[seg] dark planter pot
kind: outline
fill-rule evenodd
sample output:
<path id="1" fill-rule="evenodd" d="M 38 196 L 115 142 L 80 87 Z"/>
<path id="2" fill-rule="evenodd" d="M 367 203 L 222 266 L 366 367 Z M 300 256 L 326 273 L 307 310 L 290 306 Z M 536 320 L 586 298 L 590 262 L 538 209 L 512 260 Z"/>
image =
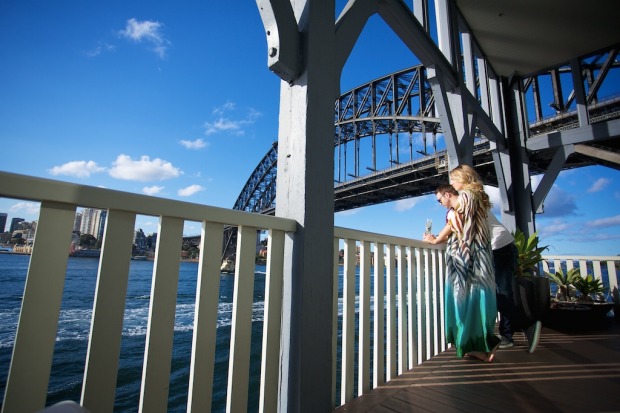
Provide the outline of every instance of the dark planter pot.
<path id="1" fill-rule="evenodd" d="M 549 310 L 550 306 L 550 299 L 551 293 L 550 286 L 550 282 L 548 278 L 535 276 L 536 277 L 515 277 L 513 280 L 513 294 L 516 307 L 522 312 L 522 315 L 531 320 L 539 320 L 543 319 Z"/>
<path id="2" fill-rule="evenodd" d="M 572 330 L 580 330 L 580 331 L 603 327 L 611 322 L 612 318 L 609 312 L 614 308 L 614 304 L 609 302 L 553 302 L 544 320 L 546 325 L 555 329 Z"/>

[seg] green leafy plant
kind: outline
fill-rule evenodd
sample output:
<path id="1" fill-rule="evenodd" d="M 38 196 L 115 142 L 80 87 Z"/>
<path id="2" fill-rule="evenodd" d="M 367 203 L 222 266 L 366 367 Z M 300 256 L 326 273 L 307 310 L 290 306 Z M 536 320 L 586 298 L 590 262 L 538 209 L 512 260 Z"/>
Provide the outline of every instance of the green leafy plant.
<path id="1" fill-rule="evenodd" d="M 548 246 L 538 247 L 539 239 L 537 231 L 528 238 L 526 238 L 524 233 L 518 229 L 514 234 L 516 246 L 518 250 L 518 260 L 517 264 L 516 275 L 522 277 L 532 277 L 538 268 L 538 264 L 543 260 L 541 253 L 548 248 Z"/>
<path id="2" fill-rule="evenodd" d="M 580 270 L 577 268 L 573 268 L 564 273 L 561 268 L 557 270 L 553 273 L 545 272 L 545 274 L 551 281 L 557 285 L 562 301 L 568 301 L 570 298 L 570 291 L 575 288 L 574 283 L 579 279 L 581 279 Z"/>
<path id="3" fill-rule="evenodd" d="M 603 285 L 601 280 L 596 278 L 591 274 L 589 274 L 585 277 L 580 277 L 572 283 L 580 294 L 580 299 L 584 301 L 592 301 L 592 294 L 603 293 L 606 289 Z"/>

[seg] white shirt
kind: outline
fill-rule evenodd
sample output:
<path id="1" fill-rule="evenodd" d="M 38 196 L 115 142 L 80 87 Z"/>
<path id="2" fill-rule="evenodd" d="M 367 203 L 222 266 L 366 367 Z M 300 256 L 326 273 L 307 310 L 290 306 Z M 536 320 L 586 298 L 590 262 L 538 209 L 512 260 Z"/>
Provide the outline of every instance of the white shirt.
<path id="1" fill-rule="evenodd" d="M 493 214 L 489 212 L 487 217 L 487 221 L 491 238 L 492 249 L 495 250 L 506 246 L 513 242 L 514 242 L 514 238 L 507 228 L 503 226 Z"/>

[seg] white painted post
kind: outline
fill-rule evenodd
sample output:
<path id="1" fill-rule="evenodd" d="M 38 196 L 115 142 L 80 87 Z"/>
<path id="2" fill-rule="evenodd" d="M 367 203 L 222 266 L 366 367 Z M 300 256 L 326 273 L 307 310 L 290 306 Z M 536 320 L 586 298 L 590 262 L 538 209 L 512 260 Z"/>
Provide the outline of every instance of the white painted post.
<path id="1" fill-rule="evenodd" d="M 295 219 L 299 229 L 285 241 L 281 369 L 279 411 L 300 412 L 323 412 L 332 410 L 332 306 L 333 272 L 332 266 L 334 199 L 333 191 L 334 149 L 333 107 L 337 92 L 338 73 L 334 65 L 335 32 L 334 1 L 311 2 L 302 0 L 291 2 L 294 16 L 302 39 L 297 50 L 303 63 L 300 75 L 281 84 L 276 208 L 276 216 Z M 284 7 L 284 0 L 272 0 L 271 4 Z M 279 29 L 286 30 L 290 25 L 277 23 Z M 288 21 L 288 14 L 280 18 Z M 283 39 L 287 33 L 280 33 Z"/>

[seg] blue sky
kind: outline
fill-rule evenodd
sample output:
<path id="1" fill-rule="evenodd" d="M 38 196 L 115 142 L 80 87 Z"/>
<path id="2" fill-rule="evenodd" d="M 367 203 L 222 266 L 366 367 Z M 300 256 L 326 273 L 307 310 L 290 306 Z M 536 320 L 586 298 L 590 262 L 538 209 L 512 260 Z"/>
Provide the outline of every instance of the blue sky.
<path id="1" fill-rule="evenodd" d="M 212 2 L 190 0 L 176 3 L 160 1 L 146 2 L 113 0 L 108 2 L 7 0 L 0 3 L 0 134 L 3 155 L 0 170 L 222 207 L 231 208 L 251 173 L 278 135 L 279 79 L 268 70 L 264 29 L 254 1 Z M 536 217 L 542 243 L 550 246 L 549 253 L 611 255 L 620 254 L 620 218 L 616 206 L 620 200 L 620 172 L 608 168 L 590 167 L 561 173 L 545 203 L 545 213 Z M 445 214 L 433 195 L 337 213 L 335 225 L 420 239 L 426 217 L 433 219 L 438 232 Z M 378 18 L 372 18 L 344 70 L 341 82 L 342 92 L 380 76 L 419 63 Z M 29 221 L 37 219 L 38 204 L 0 198 L 0 211 Z M 157 220 L 140 216 L 137 226 L 147 233 L 157 231 Z M 188 223 L 186 235 L 199 234 L 199 223 Z M 488 188 L 492 198 L 499 205 L 497 189 Z"/>

